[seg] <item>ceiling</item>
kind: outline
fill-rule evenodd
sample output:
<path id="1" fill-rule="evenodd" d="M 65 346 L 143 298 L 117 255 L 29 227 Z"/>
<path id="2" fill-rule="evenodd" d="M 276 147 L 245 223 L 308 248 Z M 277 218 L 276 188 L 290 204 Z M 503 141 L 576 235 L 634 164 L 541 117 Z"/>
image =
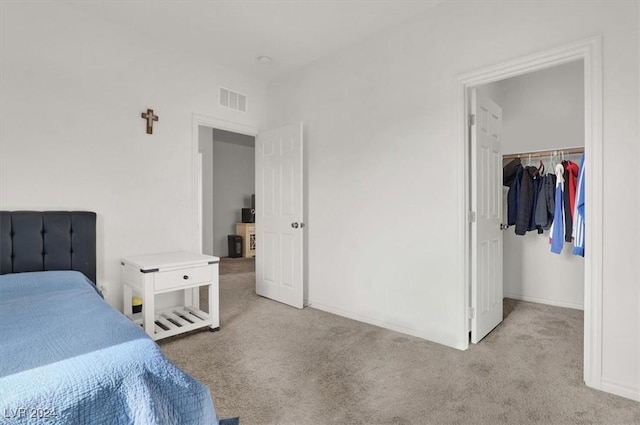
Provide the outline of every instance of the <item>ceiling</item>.
<path id="1" fill-rule="evenodd" d="M 209 0 L 157 0 L 133 1 L 103 0 L 89 2 L 75 1 L 71 3 L 86 13 L 94 14 L 142 34 L 159 43 L 183 50 L 187 49 L 199 54 L 211 55 L 216 62 L 247 75 L 262 79 L 270 79 L 304 66 L 333 53 L 344 47 L 358 42 L 390 28 L 401 25 L 428 11 L 441 2 L 426 0 L 380 0 L 358 1 L 317 0 L 313 1 L 239 0 L 231 1 Z M 262 54 L 274 59 L 268 64 L 260 63 L 257 59 Z"/>

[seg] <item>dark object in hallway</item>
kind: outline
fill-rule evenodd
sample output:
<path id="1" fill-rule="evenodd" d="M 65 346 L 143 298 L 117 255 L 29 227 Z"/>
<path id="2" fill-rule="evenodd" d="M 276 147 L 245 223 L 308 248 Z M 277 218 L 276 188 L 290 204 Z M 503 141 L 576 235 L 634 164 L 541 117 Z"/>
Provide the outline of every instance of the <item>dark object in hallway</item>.
<path id="1" fill-rule="evenodd" d="M 231 258 L 237 258 L 242 257 L 242 251 L 243 245 L 242 237 L 238 235 L 228 235 L 228 256 Z"/>
<path id="2" fill-rule="evenodd" d="M 242 208 L 242 222 L 245 223 L 254 223 L 255 221 L 255 210 L 252 208 Z"/>

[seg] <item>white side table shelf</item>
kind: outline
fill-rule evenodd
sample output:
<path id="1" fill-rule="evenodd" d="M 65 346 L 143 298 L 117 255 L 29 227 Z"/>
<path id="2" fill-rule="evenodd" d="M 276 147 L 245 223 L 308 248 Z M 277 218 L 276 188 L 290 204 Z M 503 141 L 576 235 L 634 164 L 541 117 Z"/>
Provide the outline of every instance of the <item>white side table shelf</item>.
<path id="1" fill-rule="evenodd" d="M 124 313 L 128 317 L 144 327 L 145 332 L 155 340 L 186 332 L 206 326 L 212 331 L 219 330 L 219 257 L 185 252 L 173 252 L 163 254 L 149 255 L 121 258 L 124 289 Z M 184 305 L 160 311 L 155 311 L 155 294 L 184 290 Z M 209 286 L 209 313 L 199 309 L 199 286 Z M 134 292 L 143 297 L 143 313 L 132 314 L 131 300 Z"/>

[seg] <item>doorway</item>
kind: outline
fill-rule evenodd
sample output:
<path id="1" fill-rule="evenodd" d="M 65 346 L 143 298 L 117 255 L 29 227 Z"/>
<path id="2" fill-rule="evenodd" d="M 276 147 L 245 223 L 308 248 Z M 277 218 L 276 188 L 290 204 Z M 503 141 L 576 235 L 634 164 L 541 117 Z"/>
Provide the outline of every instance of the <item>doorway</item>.
<path id="1" fill-rule="evenodd" d="M 192 249 L 194 252 L 203 253 L 204 241 L 204 220 L 203 213 L 205 209 L 204 202 L 203 191 L 208 189 L 203 187 L 204 175 L 206 173 L 203 155 L 201 151 L 200 139 L 213 139 L 213 129 L 235 134 L 237 137 L 244 136 L 255 139 L 258 133 L 257 128 L 212 117 L 198 114 L 193 114 L 192 121 L 192 168 L 193 172 L 192 177 L 193 184 L 192 203 L 195 207 L 192 225 L 194 245 Z M 206 180 L 211 180 L 211 191 L 213 184 L 212 170 Z M 208 210 L 213 211 L 213 207 L 208 208 Z M 213 224 L 211 224 L 211 232 L 213 228 Z"/>
<path id="2" fill-rule="evenodd" d="M 472 272 L 471 279 L 471 302 L 475 313 L 470 320 L 471 342 L 477 343 L 503 322 L 503 303 L 518 300 L 584 310 L 584 260 L 581 245 L 574 246 L 573 224 L 579 220 L 574 208 L 579 171 L 584 149 L 584 63 L 579 60 L 471 88 L 472 112 L 476 118 L 470 126 L 472 150 L 471 157 L 471 209 L 477 213 L 471 225 Z M 557 172 L 568 181 L 562 186 L 568 201 L 555 203 Z M 552 221 L 558 231 L 551 246 Z M 576 244 L 585 239 L 576 237 Z"/>
<path id="3" fill-rule="evenodd" d="M 591 219 L 586 225 L 586 232 L 589 236 L 585 248 L 584 289 L 584 379 L 587 385 L 598 389 L 601 385 L 602 305 L 601 293 L 602 237 L 602 93 L 601 57 L 602 45 L 601 38 L 597 37 L 580 42 L 517 59 L 513 61 L 466 74 L 458 79 L 456 99 L 460 116 L 459 125 L 461 130 L 459 147 L 461 167 L 464 172 L 460 183 L 461 189 L 460 244 L 464 267 L 463 284 L 461 291 L 464 295 L 464 325 L 460 329 L 466 335 L 469 329 L 468 320 L 473 307 L 471 303 L 471 276 L 474 272 L 470 252 L 470 219 L 473 215 L 470 206 L 470 194 L 473 189 L 470 183 L 470 138 L 467 129 L 470 106 L 468 90 L 486 84 L 572 62 L 582 60 L 584 65 L 585 165 L 588 171 L 589 181 L 586 190 L 586 197 L 589 201 L 586 206 L 586 213 Z"/>
<path id="4" fill-rule="evenodd" d="M 255 191 L 255 137 L 251 136 L 199 125 L 198 133 L 199 139 L 199 153 L 202 157 L 202 203 L 202 253 L 232 260 L 251 259 L 255 258 L 255 225 L 253 200 Z"/>
<path id="5" fill-rule="evenodd" d="M 503 157 L 502 166 L 519 163 L 523 167 L 534 166 L 538 172 L 534 181 L 539 185 L 551 174 L 555 174 L 555 165 L 565 159 L 579 166 L 584 146 L 584 62 L 579 60 L 484 85 L 477 88 L 502 107 L 503 124 L 501 145 Z M 559 244 L 560 252 L 556 254 L 550 252 L 549 235 L 550 214 L 546 199 L 538 205 L 538 224 L 532 210 L 530 217 L 530 224 L 525 234 L 516 234 L 513 223 L 503 231 L 503 297 L 507 298 L 581 310 L 584 310 L 584 258 L 573 254 L 572 243 Z M 502 185 L 502 223 L 507 224 L 508 210 L 508 187 Z M 515 203 L 511 209 L 512 220 L 515 215 Z"/>

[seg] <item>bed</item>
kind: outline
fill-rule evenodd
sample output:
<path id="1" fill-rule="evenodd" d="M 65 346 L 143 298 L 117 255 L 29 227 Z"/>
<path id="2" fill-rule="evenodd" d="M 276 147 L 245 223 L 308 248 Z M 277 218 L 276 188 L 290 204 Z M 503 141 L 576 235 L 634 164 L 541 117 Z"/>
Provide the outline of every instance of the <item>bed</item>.
<path id="1" fill-rule="evenodd" d="M 105 303 L 96 287 L 95 213 L 89 212 L 69 212 L 61 211 L 39 212 L 27 211 L 13 212 L 1 211 L 0 216 L 0 424 L 44 423 L 71 424 L 217 424 L 238 422 L 218 421 L 208 387 L 182 371 L 166 359 L 155 342 L 150 339 L 142 329 Z"/>

